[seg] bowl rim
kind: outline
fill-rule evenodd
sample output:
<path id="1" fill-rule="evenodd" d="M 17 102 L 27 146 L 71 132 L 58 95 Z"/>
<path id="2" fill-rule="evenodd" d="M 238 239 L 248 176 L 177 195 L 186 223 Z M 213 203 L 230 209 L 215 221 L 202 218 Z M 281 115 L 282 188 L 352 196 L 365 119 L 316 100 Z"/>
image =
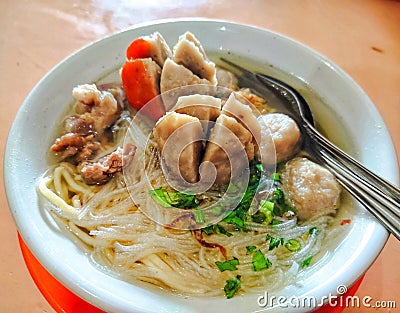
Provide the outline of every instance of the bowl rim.
<path id="1" fill-rule="evenodd" d="M 13 156 L 17 147 L 15 147 L 17 140 L 19 129 L 23 123 L 24 112 L 29 111 L 29 102 L 37 90 L 41 88 L 42 84 L 60 71 L 71 58 L 78 57 L 81 52 L 94 46 L 103 43 L 124 33 L 130 33 L 151 26 L 157 26 L 162 27 L 162 25 L 173 23 L 177 25 L 181 24 L 204 23 L 210 25 L 243 28 L 259 32 L 267 32 L 275 35 L 285 41 L 287 41 L 309 54 L 316 56 L 322 62 L 329 66 L 343 79 L 352 86 L 352 88 L 364 98 L 369 106 L 369 110 L 381 121 L 382 128 L 381 133 L 392 145 L 388 147 L 388 151 L 389 158 L 388 163 L 395 166 L 397 170 L 387 174 L 390 180 L 397 184 L 399 183 L 398 166 L 396 154 L 387 129 L 378 111 L 366 94 L 356 82 L 344 71 L 320 53 L 289 37 L 273 31 L 249 24 L 245 24 L 219 19 L 197 18 L 175 18 L 157 20 L 141 23 L 101 38 L 84 46 L 65 58 L 51 69 L 33 88 L 24 101 L 19 109 L 9 132 L 6 144 L 4 158 L 4 181 L 8 204 L 15 223 L 22 237 L 40 263 L 44 264 L 47 270 L 65 285 L 84 299 L 93 304 L 107 310 L 115 310 L 114 304 L 108 303 L 99 297 L 105 293 L 92 294 L 92 290 L 85 290 L 87 282 L 81 281 L 82 286 L 77 286 L 70 280 L 64 277 L 57 267 L 49 263 L 46 259 L 46 251 L 40 251 L 40 247 L 37 247 L 28 230 L 23 228 L 21 222 L 17 216 L 17 211 L 20 210 L 18 202 L 15 198 L 14 186 L 13 182 L 17 182 Z M 381 225 L 376 225 L 375 229 L 370 231 L 376 232 L 375 243 L 375 250 L 370 253 L 371 257 L 369 261 L 362 264 L 362 272 L 357 275 L 358 277 L 367 270 L 379 254 L 388 238 L 388 232 Z M 356 281 L 355 277 L 351 277 L 345 283 L 349 286 Z M 315 289 L 310 291 L 318 293 Z M 121 307 L 122 310 L 126 309 Z"/>

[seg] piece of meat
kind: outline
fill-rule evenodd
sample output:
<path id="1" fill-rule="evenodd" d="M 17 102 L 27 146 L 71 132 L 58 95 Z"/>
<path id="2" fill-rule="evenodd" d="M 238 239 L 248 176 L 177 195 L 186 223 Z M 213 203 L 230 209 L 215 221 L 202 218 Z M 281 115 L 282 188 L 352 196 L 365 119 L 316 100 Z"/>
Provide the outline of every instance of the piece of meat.
<path id="1" fill-rule="evenodd" d="M 64 134 L 55 140 L 55 143 L 51 146 L 51 150 L 63 159 L 68 158 L 70 162 L 75 164 L 92 158 L 101 147 L 105 131 L 118 119 L 123 108 L 123 94 L 120 88 L 112 88 L 113 93 L 103 90 L 99 90 L 95 84 L 84 84 L 74 88 L 72 92 L 74 97 L 81 106 L 81 114 L 79 114 L 67 117 L 64 122 Z"/>
<path id="2" fill-rule="evenodd" d="M 155 32 L 155 33 L 147 37 L 146 40 L 151 43 L 150 57 L 162 68 L 164 64 L 166 59 L 172 57 L 172 53 L 170 49 L 165 40 L 159 32 Z"/>
<path id="3" fill-rule="evenodd" d="M 266 137 L 270 136 L 275 147 L 276 159 L 277 163 L 288 160 L 296 152 L 299 147 L 300 135 L 300 131 L 295 121 L 288 115 L 280 113 L 271 113 L 260 116 L 259 119 L 261 127 L 261 134 Z M 267 153 L 268 147 L 261 144 L 260 149 L 261 159 L 269 160 L 268 156 L 263 157 L 262 153 Z M 266 143 L 270 142 L 267 138 Z"/>
<path id="4" fill-rule="evenodd" d="M 110 127 L 118 118 L 120 113 L 123 109 L 114 97 L 113 94 L 107 91 L 102 91 L 98 90 L 95 84 L 85 84 L 74 87 L 72 93 L 74 98 L 89 108 L 88 112 L 81 115 L 81 118 L 86 119 L 93 119 L 93 130 L 98 133 L 102 134 L 106 128 Z"/>
<path id="5" fill-rule="evenodd" d="M 101 146 L 99 142 L 94 140 L 92 135 L 85 136 L 77 133 L 70 132 L 56 139 L 54 144 L 50 147 L 51 151 L 55 153 L 61 157 L 61 159 L 65 159 L 74 156 L 75 161 L 78 162 L 87 159 L 91 157 L 99 150 Z"/>
<path id="6" fill-rule="evenodd" d="M 177 102 L 173 110 L 178 113 L 185 114 L 198 118 L 202 124 L 204 133 L 207 135 L 213 124 L 208 122 L 215 122 L 220 114 L 221 110 L 221 99 L 212 96 L 206 95 L 194 94 L 196 95 L 183 96 L 179 97 Z"/>
<path id="7" fill-rule="evenodd" d="M 217 85 L 235 91 L 239 90 L 238 85 L 238 80 L 236 76 L 231 72 L 227 70 L 219 68 L 216 68 L 216 73 Z"/>
<path id="8" fill-rule="evenodd" d="M 79 167 L 83 181 L 88 185 L 99 185 L 103 184 L 107 182 L 117 173 L 122 171 L 122 169 L 130 163 L 136 151 L 136 147 L 131 144 L 127 144 L 124 148 L 118 147 L 115 151 L 96 162 L 85 162 L 81 163 Z"/>
<path id="9" fill-rule="evenodd" d="M 122 87 L 114 86 L 110 86 L 110 88 L 106 89 L 105 90 L 111 93 L 114 97 L 117 102 L 117 107 L 118 105 L 119 110 L 123 110 L 125 107 L 124 101 L 126 100 L 126 96 L 124 90 L 123 91 Z"/>
<path id="10" fill-rule="evenodd" d="M 87 138 L 77 133 L 72 133 L 70 132 L 56 139 L 54 144 L 50 147 L 52 151 L 57 153 L 62 151 L 69 147 L 74 147 L 78 149 L 82 147 L 86 144 L 87 140 Z"/>
<path id="11" fill-rule="evenodd" d="M 193 183 L 198 182 L 199 165 L 202 147 L 202 142 L 204 135 L 201 124 L 198 118 L 187 115 L 174 112 L 169 112 L 159 120 L 154 128 L 153 134 L 162 158 L 162 162 L 167 168 L 169 178 L 179 183 L 181 175 L 186 182 Z"/>
<path id="12" fill-rule="evenodd" d="M 254 139 L 255 143 L 259 143 L 261 138 L 261 130 L 260 125 L 255 114 L 252 109 L 249 105 L 244 103 L 246 100 L 241 96 L 238 93 L 232 92 L 222 108 L 222 113 L 227 115 L 233 117 L 247 129 L 250 131 Z"/>
<path id="13" fill-rule="evenodd" d="M 211 131 L 202 162 L 211 162 L 216 167 L 217 173 L 215 184 L 217 186 L 224 186 L 229 183 L 231 177 L 232 169 L 234 169 L 236 173 L 241 173 L 245 168 L 249 166 L 249 160 L 254 159 L 254 146 L 252 142 L 253 138 L 251 133 L 241 124 L 234 118 L 223 114 L 222 114 L 217 119 L 215 125 Z"/>
<path id="14" fill-rule="evenodd" d="M 73 88 L 72 93 L 73 97 L 78 101 L 82 103 L 91 107 L 95 105 L 97 101 L 101 98 L 102 94 L 102 92 L 97 88 L 95 84 L 83 84 L 77 86 Z"/>
<path id="15" fill-rule="evenodd" d="M 292 204 L 299 219 L 304 221 L 316 217 L 335 213 L 340 201 L 340 188 L 334 175 L 325 168 L 313 162 L 306 158 L 298 157 L 287 162 L 285 167 L 281 174 L 281 178 L 285 192 Z"/>
<path id="16" fill-rule="evenodd" d="M 209 60 L 201 44 L 193 34 L 189 32 L 187 32 L 180 36 L 178 42 L 173 49 L 173 58 L 176 63 L 184 66 L 196 75 L 201 78 L 208 80 L 211 84 L 215 85 L 217 84 L 216 73 L 216 68 L 214 63 Z"/>
<path id="17" fill-rule="evenodd" d="M 161 74 L 160 83 L 160 89 L 161 93 L 164 93 L 175 88 L 191 85 L 202 84 L 211 84 L 207 79 L 203 79 L 199 77 L 192 72 L 184 66 L 178 64 L 174 61 L 170 59 L 167 59 L 164 64 Z"/>
<path id="18" fill-rule="evenodd" d="M 65 119 L 64 128 L 67 133 L 72 133 L 84 136 L 95 133 L 94 132 L 94 122 L 93 118 L 89 115 L 84 115 L 80 116 L 69 116 Z"/>
<path id="19" fill-rule="evenodd" d="M 99 141 L 95 140 L 88 140 L 86 144 L 82 147 L 74 157 L 75 161 L 79 163 L 80 162 L 85 161 L 94 157 L 96 154 L 101 148 L 101 144 Z"/>

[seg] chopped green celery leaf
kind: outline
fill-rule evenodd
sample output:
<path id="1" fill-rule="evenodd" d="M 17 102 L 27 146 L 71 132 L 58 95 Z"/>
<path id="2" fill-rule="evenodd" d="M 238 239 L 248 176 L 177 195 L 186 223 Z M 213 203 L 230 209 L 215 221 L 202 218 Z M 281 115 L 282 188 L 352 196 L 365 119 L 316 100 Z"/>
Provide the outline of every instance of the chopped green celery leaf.
<path id="1" fill-rule="evenodd" d="M 244 227 L 244 221 L 237 216 L 235 215 L 231 216 L 228 216 L 223 220 L 229 224 L 233 224 L 241 228 Z"/>
<path id="2" fill-rule="evenodd" d="M 152 199 L 159 204 L 164 207 L 172 207 L 170 203 L 168 203 L 162 190 L 162 188 L 157 188 L 159 189 L 150 190 L 150 192 L 149 193 Z"/>
<path id="3" fill-rule="evenodd" d="M 215 226 L 218 232 L 229 237 L 232 236 L 232 233 L 228 232 L 224 227 L 218 224 L 216 225 Z"/>
<path id="4" fill-rule="evenodd" d="M 262 224 L 267 218 L 265 214 L 259 211 L 258 212 L 251 216 L 253 222 L 257 223 Z"/>
<path id="5" fill-rule="evenodd" d="M 274 194 L 277 200 L 280 201 L 278 200 L 283 200 L 284 198 L 284 194 L 282 190 L 278 188 L 276 188 L 274 192 Z"/>
<path id="6" fill-rule="evenodd" d="M 277 173 L 273 173 L 272 175 L 272 179 L 275 181 L 279 182 L 280 181 L 280 177 L 279 173 L 275 172 Z"/>
<path id="7" fill-rule="evenodd" d="M 213 232 L 213 226 L 215 225 L 210 225 L 201 229 L 202 231 L 203 232 L 207 235 L 211 235 Z"/>
<path id="8" fill-rule="evenodd" d="M 200 224 L 205 222 L 205 219 L 203 211 L 196 209 L 194 211 L 195 219 L 196 223 L 200 223 Z"/>
<path id="9" fill-rule="evenodd" d="M 266 269 L 268 269 L 272 264 L 269 259 L 265 257 L 265 255 L 260 251 L 262 250 L 257 250 L 253 255 L 252 260 L 253 270 L 256 271 L 260 271 Z"/>
<path id="10" fill-rule="evenodd" d="M 228 299 L 232 298 L 241 287 L 241 283 L 240 280 L 241 276 L 239 275 L 235 276 L 237 277 L 227 280 L 226 279 L 226 284 L 224 287 L 224 291 L 227 298 Z"/>
<path id="11" fill-rule="evenodd" d="M 244 195 L 243 196 L 241 200 L 239 205 L 242 206 L 246 206 L 248 210 L 248 205 L 249 207 L 253 199 L 255 192 L 251 188 L 247 188 Z"/>
<path id="12" fill-rule="evenodd" d="M 255 166 L 258 171 L 262 172 L 264 169 L 263 170 L 263 166 L 260 162 L 259 164 L 256 164 Z"/>
<path id="13" fill-rule="evenodd" d="M 237 270 L 237 265 L 239 264 L 239 260 L 238 259 L 234 257 L 234 258 L 227 261 L 223 262 L 216 261 L 215 263 L 221 272 L 223 272 L 227 270 L 231 271 L 236 270 Z"/>
<path id="14" fill-rule="evenodd" d="M 246 246 L 246 255 L 251 254 L 255 249 L 256 251 L 256 246 Z"/>
<path id="15" fill-rule="evenodd" d="M 217 234 L 222 234 L 227 236 L 228 237 L 232 236 L 232 233 L 228 232 L 224 227 L 218 224 L 214 224 L 216 225 L 210 225 L 201 229 L 206 235 L 210 235 L 214 233 Z"/>
<path id="16" fill-rule="evenodd" d="M 296 252 L 300 251 L 302 247 L 300 241 L 296 239 L 289 239 L 285 244 L 285 246 L 288 250 L 292 252 Z"/>
<path id="17" fill-rule="evenodd" d="M 262 219 L 262 223 L 267 224 L 267 225 L 271 223 L 273 219 L 273 213 L 274 203 L 270 201 L 266 200 L 263 200 L 260 204 L 259 211 L 256 213 L 260 213 L 265 217 Z M 259 220 L 260 218 L 261 217 L 253 216 L 253 221 Z"/>
<path id="18" fill-rule="evenodd" d="M 260 209 L 265 210 L 267 210 L 271 212 L 273 211 L 275 204 L 272 202 L 267 200 L 263 200 L 260 205 Z"/>
<path id="19" fill-rule="evenodd" d="M 278 247 L 279 245 L 283 245 L 284 243 L 284 239 L 282 238 L 273 238 L 270 240 L 269 249 L 269 250 L 273 250 L 273 249 Z"/>
<path id="20" fill-rule="evenodd" d="M 273 250 L 273 249 L 278 247 L 279 245 L 283 245 L 284 243 L 284 238 L 277 238 L 273 237 L 268 234 L 267 233 L 266 240 L 266 241 L 270 241 L 269 244 L 269 250 Z"/>
<path id="21" fill-rule="evenodd" d="M 230 213 L 223 219 L 224 222 L 237 226 L 237 228 L 245 230 L 245 227 L 244 222 L 247 217 L 246 214 L 247 214 L 244 208 L 240 206 L 239 207 Z"/>
<path id="22" fill-rule="evenodd" d="M 274 203 L 274 207 L 273 212 L 275 216 L 281 216 L 283 213 L 293 209 L 289 203 L 285 200 L 285 197 L 283 192 L 280 188 L 276 187 L 272 194 L 267 200 L 273 203 Z"/>
<path id="23" fill-rule="evenodd" d="M 310 256 L 307 258 L 300 264 L 301 268 L 308 267 L 310 264 L 312 260 L 313 256 Z"/>
<path id="24" fill-rule="evenodd" d="M 188 208 L 193 208 L 197 206 L 200 202 L 196 195 L 179 192 L 169 188 L 161 187 L 150 191 L 150 195 L 156 202 L 165 207 L 169 207 Z"/>
<path id="25" fill-rule="evenodd" d="M 238 206 L 222 220 L 227 223 L 235 226 L 235 230 L 248 231 L 244 224 L 244 221 L 251 220 L 251 216 L 248 212 L 251 205 L 257 189 L 259 183 L 260 177 L 260 173 L 257 168 L 257 164 L 254 160 L 250 164 L 250 174 L 249 183 L 247 188 Z M 234 187 L 229 188 L 228 185 L 229 191 L 234 190 Z"/>
<path id="26" fill-rule="evenodd" d="M 319 235 L 317 234 L 321 231 L 316 227 L 313 227 L 309 230 L 309 234 L 312 235 Z"/>

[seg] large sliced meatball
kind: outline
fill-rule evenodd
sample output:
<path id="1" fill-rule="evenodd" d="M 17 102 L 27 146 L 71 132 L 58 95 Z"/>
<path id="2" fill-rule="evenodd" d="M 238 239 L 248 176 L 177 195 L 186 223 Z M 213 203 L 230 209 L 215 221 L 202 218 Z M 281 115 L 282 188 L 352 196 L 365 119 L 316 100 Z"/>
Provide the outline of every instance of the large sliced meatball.
<path id="1" fill-rule="evenodd" d="M 169 178 L 179 182 L 181 174 L 185 182 L 194 183 L 198 181 L 198 175 L 202 144 L 204 137 L 202 126 L 198 118 L 187 115 L 174 112 L 169 112 L 158 121 L 154 129 L 154 137 L 164 161 L 164 165 L 168 168 L 169 174 Z"/>
<path id="2" fill-rule="evenodd" d="M 215 122 L 219 116 L 221 111 L 221 99 L 212 96 L 206 95 L 194 94 L 196 95 L 183 96 L 179 97 L 177 102 L 173 110 L 178 113 L 185 114 L 198 118 L 202 124 L 203 128 L 205 134 L 208 134 L 210 129 L 214 124 L 208 122 Z"/>
<path id="3" fill-rule="evenodd" d="M 299 220 L 307 220 L 311 218 L 334 213 L 339 204 L 340 198 L 340 188 L 333 174 L 323 167 L 313 162 L 306 158 L 299 157 L 293 159 L 287 163 L 281 174 L 282 182 L 286 191 L 287 196 L 292 203 L 298 216 Z"/>
<path id="4" fill-rule="evenodd" d="M 210 84 L 210 82 L 206 79 L 201 78 L 192 72 L 184 66 L 177 63 L 171 59 L 167 59 L 164 64 L 161 75 L 160 82 L 160 89 L 162 94 L 172 89 L 180 87 L 189 85 L 204 84 Z"/>
<path id="5" fill-rule="evenodd" d="M 279 113 L 269 113 L 271 114 L 266 114 L 259 117 L 261 128 L 262 136 L 271 136 L 271 140 L 266 140 L 265 143 L 267 144 L 272 141 L 275 147 L 276 157 L 276 161 L 277 163 L 288 160 L 296 152 L 299 145 L 300 137 L 300 131 L 296 123 L 292 118 L 285 114 Z M 270 160 L 271 158 L 262 155 L 263 160 Z M 269 147 L 261 147 L 260 152 L 263 153 L 263 150 Z"/>
<path id="6" fill-rule="evenodd" d="M 202 162 L 210 162 L 214 164 L 217 171 L 217 175 L 215 183 L 216 186 L 224 186 L 229 183 L 231 177 L 232 169 L 233 169 L 239 173 L 248 165 L 248 161 L 254 159 L 254 146 L 252 142 L 253 138 L 251 133 L 241 124 L 235 119 L 235 118 L 222 114 L 217 118 L 215 126 L 214 126 L 211 131 Z"/>
<path id="7" fill-rule="evenodd" d="M 211 84 L 215 85 L 217 84 L 215 64 L 209 60 L 202 45 L 192 33 L 188 32 L 179 37 L 178 42 L 173 49 L 173 58 L 176 63 L 184 66 L 196 75 L 201 78 L 208 80 Z"/>

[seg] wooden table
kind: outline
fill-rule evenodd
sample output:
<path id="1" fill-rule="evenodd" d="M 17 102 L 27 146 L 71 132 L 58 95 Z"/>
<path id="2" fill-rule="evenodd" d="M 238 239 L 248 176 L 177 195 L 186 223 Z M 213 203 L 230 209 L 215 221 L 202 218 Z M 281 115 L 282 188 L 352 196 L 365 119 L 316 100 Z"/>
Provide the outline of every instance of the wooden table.
<path id="1" fill-rule="evenodd" d="M 366 92 L 378 108 L 391 133 L 397 154 L 400 150 L 400 2 L 386 0 L 301 0 L 282 0 L 278 1 L 260 0 L 243 1 L 227 0 L 200 0 L 184 1 L 150 0 L 138 1 L 76 0 L 72 1 L 52 0 L 1 0 L 0 5 L 0 72 L 1 78 L 0 91 L 0 157 L 2 162 L 8 130 L 19 107 L 29 92 L 43 75 L 64 58 L 79 48 L 97 39 L 137 23 L 163 18 L 186 17 L 203 17 L 223 19 L 260 26 L 283 34 L 302 42 L 329 58 L 351 75 Z M 1 178 L 0 183 L 0 238 L 2 238 L 0 260 L 0 307 L 2 312 L 23 312 L 40 313 L 53 311 L 34 285 L 22 259 L 18 243 L 16 229 L 9 211 Z M 400 263 L 400 244 L 391 236 L 389 241 L 378 258 L 368 271 L 357 293 L 360 297 L 369 296 L 375 301 L 396 300 L 398 309 L 378 308 L 347 308 L 344 312 L 400 312 L 400 272 L 397 267 Z M 0 169 L 2 178 L 3 165 Z"/>

